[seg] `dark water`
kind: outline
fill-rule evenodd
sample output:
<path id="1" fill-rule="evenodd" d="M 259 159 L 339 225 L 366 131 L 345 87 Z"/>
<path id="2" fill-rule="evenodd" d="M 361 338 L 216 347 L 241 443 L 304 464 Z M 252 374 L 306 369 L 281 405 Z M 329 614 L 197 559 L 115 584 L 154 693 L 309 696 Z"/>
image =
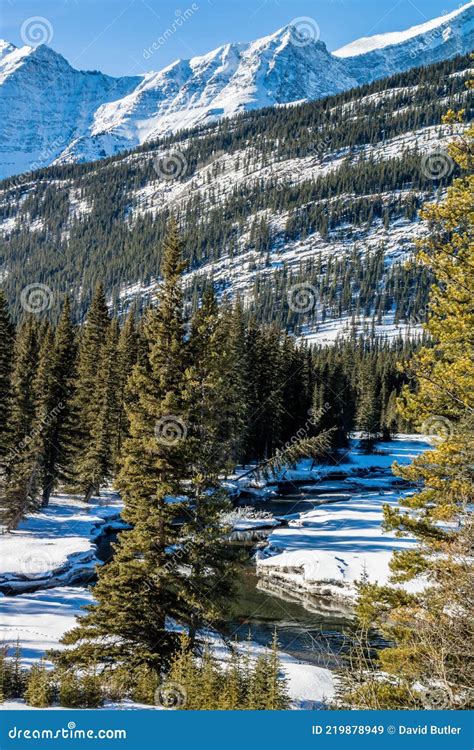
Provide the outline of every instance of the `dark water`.
<path id="1" fill-rule="evenodd" d="M 252 560 L 253 548 L 257 540 L 255 536 L 247 541 L 239 540 L 239 544 L 247 554 L 248 562 L 240 567 L 234 592 L 229 595 L 227 616 L 221 624 L 223 632 L 229 639 L 242 641 L 248 638 L 262 646 L 270 645 L 275 631 L 282 651 L 307 663 L 332 669 L 337 668 L 348 651 L 354 631 L 354 624 L 349 612 L 344 614 L 340 609 L 332 611 L 328 603 L 311 602 L 311 612 L 298 600 L 285 593 L 276 594 L 259 588 L 254 564 Z M 265 509 L 281 516 L 298 512 L 294 507 L 302 502 L 298 495 L 286 495 L 264 503 Z M 102 535 L 97 542 L 97 558 L 105 563 L 113 557 L 113 545 L 119 532 L 109 531 Z M 320 504 L 320 496 L 302 501 L 305 505 L 299 510 L 309 510 L 311 503 Z M 373 646 L 382 645 L 374 636 Z M 331 501 L 336 502 L 340 497 L 334 496 Z M 260 503 L 252 503 L 257 507 Z"/>
<path id="2" fill-rule="evenodd" d="M 228 599 L 228 614 L 221 626 L 225 634 L 231 640 L 246 640 L 249 636 L 255 642 L 263 646 L 269 645 L 276 631 L 281 650 L 305 662 L 328 668 L 337 668 L 343 655 L 347 651 L 353 627 L 350 619 L 338 613 L 310 612 L 297 601 L 290 600 L 259 589 L 254 567 L 249 555 L 249 563 L 241 566 L 234 593 Z M 113 557 L 113 544 L 117 538 L 117 531 L 110 531 L 99 538 L 97 545 L 97 557 L 103 562 L 107 562 Z"/>
<path id="3" fill-rule="evenodd" d="M 117 540 L 118 534 L 118 530 L 110 530 L 100 535 L 96 542 L 96 556 L 101 562 L 105 563 L 111 560 L 113 556 L 113 545 Z"/>
<path id="4" fill-rule="evenodd" d="M 288 596 L 284 599 L 271 593 L 257 588 L 258 582 L 253 566 L 242 566 L 236 588 L 236 592 L 229 601 L 229 614 L 223 625 L 225 633 L 232 639 L 244 640 L 250 637 L 252 641 L 264 646 L 269 645 L 276 631 L 281 650 L 305 662 L 328 668 L 335 668 L 347 650 L 353 626 L 350 619 L 336 613 L 309 612 L 299 601 L 291 601 Z"/>

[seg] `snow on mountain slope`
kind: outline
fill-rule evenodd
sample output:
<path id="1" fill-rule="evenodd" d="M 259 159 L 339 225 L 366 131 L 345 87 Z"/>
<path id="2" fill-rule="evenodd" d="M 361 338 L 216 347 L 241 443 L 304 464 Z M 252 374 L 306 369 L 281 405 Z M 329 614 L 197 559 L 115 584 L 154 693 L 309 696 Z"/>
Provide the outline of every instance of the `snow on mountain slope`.
<path id="1" fill-rule="evenodd" d="M 400 32 L 390 32 L 369 37 L 363 37 L 333 52 L 334 55 L 342 58 L 355 56 L 369 52 L 389 46 L 401 44 L 417 36 L 423 35 L 429 32 L 439 29 L 439 27 L 447 25 L 459 16 L 464 14 L 468 10 L 473 8 L 474 0 L 470 0 L 467 4 L 456 10 L 450 13 Z"/>
<path id="2" fill-rule="evenodd" d="M 35 48 L 27 46 L 19 48 L 2 41 L 0 47 L 0 177 L 46 166 L 52 163 L 78 134 L 86 131 L 92 122 L 93 114 L 102 103 L 126 95 L 138 84 L 139 78 L 123 78 L 115 79 L 98 72 L 83 72 L 75 70 L 63 57 L 44 45 Z"/>
<path id="3" fill-rule="evenodd" d="M 404 31 L 387 33 L 359 39 L 335 51 L 333 55 L 344 61 L 346 65 L 346 71 L 361 84 L 418 66 L 426 65 L 461 54 L 466 54 L 474 48 L 474 0 L 470 0 L 467 4 L 453 12 Z"/>
<path id="4" fill-rule="evenodd" d="M 179 60 L 157 73 L 147 73 L 133 92 L 122 99 L 102 105 L 96 112 L 90 130 L 72 144 L 57 161 L 62 162 L 98 158 L 105 152 L 109 155 L 126 147 L 131 148 L 151 139 L 186 128 L 209 123 L 219 118 L 262 107 L 318 98 L 353 87 L 358 82 L 345 74 L 343 63 L 332 56 L 322 42 L 312 40 L 304 47 L 294 44 L 294 31 L 290 25 L 273 34 L 248 44 L 227 44 L 205 55 L 187 60 Z"/>
<path id="5" fill-rule="evenodd" d="M 467 5 L 449 14 L 403 32 L 395 32 L 361 39 L 331 54 L 316 33 L 303 39 L 299 37 L 297 24 L 291 23 L 270 35 L 249 43 L 226 44 L 205 55 L 175 62 L 162 70 L 135 77 L 113 78 L 97 72 L 78 72 L 60 55 L 45 46 L 17 48 L 0 40 L 0 178 L 56 163 L 99 159 L 139 145 L 156 137 L 258 108 L 320 98 L 395 73 L 467 52 L 474 46 L 473 14 L 474 4 L 472 0 Z"/>

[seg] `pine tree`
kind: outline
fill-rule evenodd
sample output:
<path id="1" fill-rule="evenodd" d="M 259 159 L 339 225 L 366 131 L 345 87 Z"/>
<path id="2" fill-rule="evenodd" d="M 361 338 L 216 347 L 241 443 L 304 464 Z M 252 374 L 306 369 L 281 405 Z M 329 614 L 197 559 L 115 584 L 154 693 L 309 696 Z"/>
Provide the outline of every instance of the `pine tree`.
<path id="1" fill-rule="evenodd" d="M 1 484 L 0 506 L 2 510 L 2 521 L 10 528 L 14 528 L 22 517 L 28 512 L 37 508 L 39 503 L 39 469 L 38 456 L 35 450 L 33 429 L 36 407 L 34 388 L 35 375 L 38 362 L 38 327 L 33 317 L 29 316 L 20 327 L 15 344 L 14 368 L 12 375 L 12 397 L 10 415 L 10 449 L 5 459 L 5 469 Z"/>
<path id="2" fill-rule="evenodd" d="M 47 505 L 51 494 L 58 479 L 67 479 L 70 475 L 69 463 L 72 458 L 72 436 L 74 429 L 72 411 L 72 405 L 75 359 L 75 334 L 71 320 L 70 301 L 66 299 L 56 331 L 50 329 L 46 330 L 42 340 L 37 371 L 34 384 L 35 400 L 34 436 L 33 445 L 39 468 L 40 482 L 42 489 L 42 506 Z"/>
<path id="3" fill-rule="evenodd" d="M 206 642 L 201 659 L 199 686 L 199 710 L 214 710 L 219 703 L 222 685 L 222 671 L 219 667 L 209 645 Z"/>
<path id="4" fill-rule="evenodd" d="M 242 666 L 237 647 L 235 646 L 232 651 L 231 657 L 229 661 L 229 665 L 226 671 L 220 696 L 219 707 L 222 710 L 241 710 L 245 708 L 245 690 L 246 686 L 245 681 L 246 676 Z"/>
<path id="5" fill-rule="evenodd" d="M 167 689 L 173 686 L 176 707 L 180 709 L 197 710 L 201 704 L 201 670 L 193 653 L 190 647 L 190 642 L 187 634 L 182 634 L 180 638 L 179 646 L 172 658 L 170 668 L 162 687 L 166 696 Z M 162 699 L 161 690 L 157 695 L 159 703 Z"/>
<path id="6" fill-rule="evenodd" d="M 253 668 L 247 699 L 247 708 L 250 710 L 265 710 L 267 707 L 267 694 L 269 679 L 269 667 L 268 658 L 264 655 L 260 655 L 257 659 Z"/>
<path id="7" fill-rule="evenodd" d="M 288 708 L 290 701 L 288 691 L 288 683 L 287 678 L 282 675 L 281 670 L 281 665 L 278 654 L 278 644 L 277 635 L 275 631 L 272 641 L 271 652 L 268 658 L 268 682 L 266 690 L 266 708 L 270 710 L 284 710 Z"/>
<path id="8" fill-rule="evenodd" d="M 40 708 L 45 708 L 51 705 L 53 697 L 53 687 L 50 675 L 44 664 L 41 662 L 32 666 L 28 677 L 25 695 L 26 704 Z"/>
<path id="9" fill-rule="evenodd" d="M 222 416 L 222 422 L 226 424 L 227 433 L 230 437 L 229 452 L 229 461 L 234 465 L 241 461 L 244 453 L 245 435 L 249 420 L 248 388 L 247 373 L 250 369 L 247 359 L 245 342 L 246 328 L 244 309 L 239 297 L 233 306 L 229 305 L 225 300 L 221 308 L 221 326 L 223 339 L 220 357 L 222 377 L 225 379 L 227 395 L 225 407 Z"/>
<path id="10" fill-rule="evenodd" d="M 96 708 L 103 703 L 103 697 L 101 676 L 94 670 L 94 671 L 89 670 L 84 673 L 81 678 L 81 689 L 82 705 L 86 708 Z"/>
<path id="11" fill-rule="evenodd" d="M 18 639 L 11 658 L 9 658 L 10 674 L 10 680 L 9 693 L 11 697 L 16 698 L 22 697 L 25 688 L 26 676 L 25 670 L 22 665 L 21 656 L 21 649 Z"/>
<path id="12" fill-rule="evenodd" d="M 45 426 L 43 452 L 43 492 L 42 499 L 43 505 L 47 505 L 51 493 L 58 481 L 69 481 L 71 477 L 71 464 L 74 454 L 74 428 L 76 415 L 73 409 L 74 387 L 76 372 L 76 332 L 71 317 L 71 305 L 68 296 L 64 302 L 54 337 L 53 347 L 49 354 L 50 364 L 50 388 L 39 405 L 43 413 Z"/>
<path id="13" fill-rule="evenodd" d="M 3 704 L 7 696 L 5 688 L 6 666 L 6 654 L 4 648 L 0 648 L 0 704 Z"/>
<path id="14" fill-rule="evenodd" d="M 230 462 L 234 441 L 233 420 L 229 418 L 227 383 L 228 372 L 223 372 L 222 353 L 225 342 L 225 332 L 218 311 L 217 303 L 212 290 L 208 289 L 204 294 L 201 308 L 193 315 L 189 344 L 189 365 L 186 369 L 183 402 L 188 427 L 186 443 L 188 457 L 190 489 L 188 493 L 191 502 L 187 508 L 183 533 L 181 561 L 188 569 L 188 575 L 183 581 L 180 597 L 182 604 L 182 617 L 189 625 L 190 642 L 193 646 L 197 629 L 204 624 L 214 624 L 221 618 L 232 586 L 234 570 L 231 553 L 224 542 L 225 532 L 221 520 L 222 512 L 230 507 L 225 493 L 221 487 L 220 477 L 233 468 Z"/>
<path id="15" fill-rule="evenodd" d="M 114 447 L 115 464 L 119 459 L 125 438 L 129 436 L 129 427 L 127 413 L 127 402 L 130 395 L 127 391 L 126 384 L 137 361 L 140 347 L 140 337 L 136 322 L 136 309 L 133 307 L 126 319 L 125 323 L 121 329 L 117 347 L 118 371 L 117 395 L 118 407 L 118 420 L 116 434 L 116 443 Z"/>
<path id="16" fill-rule="evenodd" d="M 99 494 L 101 486 L 108 480 L 112 479 L 115 466 L 114 448 L 117 443 L 117 435 L 119 420 L 119 405 L 118 400 L 119 380 L 117 351 L 118 331 L 117 321 L 113 320 L 108 327 L 104 343 L 99 353 L 100 365 L 96 378 L 94 399 L 96 411 L 93 421 L 90 426 L 88 439 L 82 453 L 77 459 L 76 468 L 76 484 L 83 494 L 87 503 L 94 494 Z"/>
<path id="17" fill-rule="evenodd" d="M 132 678 L 133 682 L 132 697 L 134 701 L 147 704 L 153 705 L 155 701 L 155 694 L 160 682 L 158 673 L 147 665 L 145 664 L 140 664 L 133 672 Z"/>
<path id="18" fill-rule="evenodd" d="M 376 374 L 373 370 L 373 362 L 368 358 L 366 363 L 363 368 L 359 385 L 359 393 L 356 422 L 358 427 L 362 433 L 362 439 L 363 445 L 366 451 L 370 452 L 379 433 L 380 427 L 380 407 L 378 397 L 378 387 Z"/>
<path id="19" fill-rule="evenodd" d="M 75 670 L 71 669 L 66 670 L 59 670 L 58 676 L 59 686 L 59 704 L 64 707 L 69 708 L 79 708 L 83 706 L 83 699 L 81 687 L 81 682 Z"/>
<path id="20" fill-rule="evenodd" d="M 110 322 L 103 286 L 99 283 L 96 287 L 95 292 L 84 323 L 79 341 L 76 384 L 73 407 L 76 418 L 76 433 L 74 440 L 76 450 L 75 465 L 83 460 L 91 442 L 92 431 L 96 423 L 97 414 L 100 407 L 100 399 L 103 395 L 103 389 L 98 387 L 102 382 L 101 368 L 105 343 Z M 87 486 L 86 491 L 90 491 L 90 481 L 86 482 Z M 79 483 L 82 490 L 84 482 L 82 477 Z"/>
<path id="21" fill-rule="evenodd" d="M 174 548 L 179 531 L 176 522 L 182 512 L 181 502 L 169 502 L 169 498 L 183 496 L 183 482 L 189 474 L 186 463 L 186 425 L 180 418 L 183 402 L 184 375 L 187 357 L 183 315 L 181 247 L 176 224 L 171 222 L 165 244 L 162 266 L 163 282 L 157 307 L 148 311 L 144 331 L 146 357 L 140 358 L 133 370 L 129 384 L 133 396 L 129 405 L 130 437 L 126 440 L 117 484 L 125 504 L 123 518 L 134 527 L 120 534 L 113 560 L 99 571 L 99 579 L 94 591 L 96 602 L 63 639 L 65 643 L 76 644 L 75 648 L 63 652 L 63 659 L 79 663 L 112 661 L 132 667 L 144 663 L 158 670 L 176 643 L 176 635 L 167 629 L 166 622 L 168 617 L 181 619 L 179 559 Z"/>
<path id="22" fill-rule="evenodd" d="M 422 491 L 404 497 L 399 508 L 385 507 L 385 525 L 403 536 L 409 534 L 417 538 L 417 546 L 395 553 L 391 564 L 393 583 L 403 583 L 425 577 L 420 593 L 408 593 L 402 588 L 366 584 L 361 587 L 358 609 L 359 620 L 363 628 L 378 627 L 394 645 L 380 652 L 376 675 L 367 669 L 364 683 L 352 685 L 343 697 L 347 703 L 364 708 L 470 708 L 474 706 L 472 643 L 474 639 L 473 623 L 472 552 L 474 526 L 469 509 L 473 502 L 473 458 L 474 348 L 472 343 L 474 283 L 472 233 L 472 196 L 474 192 L 472 146 L 473 126 L 450 149 L 451 157 L 458 163 L 461 173 L 440 203 L 427 206 L 421 214 L 431 229 L 420 245 L 418 261 L 430 268 L 435 277 L 426 328 L 432 339 L 431 347 L 422 347 L 409 366 L 418 386 L 404 389 L 400 403 L 401 416 L 435 437 L 434 449 L 421 455 L 411 465 L 395 468 L 407 480 L 424 483 Z M 446 120 L 455 121 L 459 118 L 450 112 Z"/>

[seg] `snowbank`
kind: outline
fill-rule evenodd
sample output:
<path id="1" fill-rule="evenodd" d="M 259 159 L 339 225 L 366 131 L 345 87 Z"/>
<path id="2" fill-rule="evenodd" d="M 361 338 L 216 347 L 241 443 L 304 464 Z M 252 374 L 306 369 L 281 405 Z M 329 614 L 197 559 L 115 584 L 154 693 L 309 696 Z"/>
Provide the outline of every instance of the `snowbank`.
<path id="1" fill-rule="evenodd" d="M 106 528 L 116 527 L 123 528 L 124 524 L 120 521 L 121 501 L 117 495 L 111 492 L 105 492 L 101 498 L 95 498 L 88 504 L 75 497 L 65 494 L 53 496 L 48 507 L 36 514 L 26 517 L 14 531 L 0 535 L 0 587 L 20 591 L 37 586 L 42 588 L 71 582 L 88 570 L 92 573 L 98 561 L 95 555 L 94 543 Z"/>
<path id="2" fill-rule="evenodd" d="M 410 548 L 415 542 L 410 538 L 398 538 L 395 533 L 382 531 L 383 505 L 397 505 L 400 497 L 408 492 L 390 489 L 391 480 L 376 475 L 383 472 L 396 460 L 400 463 L 409 463 L 417 455 L 430 447 L 425 441 L 410 436 L 398 439 L 388 444 L 378 443 L 377 450 L 387 452 L 370 455 L 361 454 L 356 447 L 337 467 L 352 472 L 363 467 L 373 473 L 369 479 L 357 478 L 366 490 L 383 482 L 388 488 L 381 491 L 357 493 L 335 503 L 323 503 L 308 512 L 302 513 L 286 527 L 276 529 L 268 536 L 268 546 L 257 553 L 257 572 L 264 586 L 286 590 L 306 596 L 310 595 L 347 603 L 354 599 L 356 592 L 355 584 L 363 578 L 384 585 L 390 577 L 389 564 L 393 551 Z M 305 472 L 305 466 L 299 466 L 290 476 L 300 478 Z M 410 589 L 419 588 L 419 581 L 405 585 Z"/>

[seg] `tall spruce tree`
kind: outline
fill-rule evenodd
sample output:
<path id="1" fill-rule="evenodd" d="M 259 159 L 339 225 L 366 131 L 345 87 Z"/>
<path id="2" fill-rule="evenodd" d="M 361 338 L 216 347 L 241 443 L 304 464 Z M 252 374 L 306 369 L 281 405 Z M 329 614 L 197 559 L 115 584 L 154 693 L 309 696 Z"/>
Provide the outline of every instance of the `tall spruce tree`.
<path id="1" fill-rule="evenodd" d="M 39 334 L 37 321 L 32 316 L 28 316 L 20 327 L 15 341 L 14 362 L 12 377 L 12 398 L 10 414 L 10 447 L 5 459 L 5 468 L 0 487 L 0 506 L 2 510 L 2 519 L 9 529 L 14 527 L 27 512 L 38 508 L 38 492 L 40 480 L 37 455 L 34 449 L 34 434 L 33 430 L 36 408 L 34 386 L 36 371 L 38 364 Z"/>
<path id="2" fill-rule="evenodd" d="M 114 447 L 114 454 L 115 464 L 119 459 L 124 441 L 129 434 L 129 427 L 126 407 L 129 394 L 126 388 L 127 383 L 138 357 L 140 345 L 140 336 L 136 320 L 137 311 L 133 305 L 120 332 L 117 347 L 118 371 L 117 395 L 118 407 L 118 420 L 116 434 L 116 443 Z"/>
<path id="3" fill-rule="evenodd" d="M 349 680 L 342 698 L 345 703 L 362 708 L 435 708 L 464 709 L 474 707 L 473 612 L 474 607 L 472 550 L 474 535 L 471 508 L 474 501 L 473 476 L 474 346 L 472 336 L 474 324 L 474 263 L 472 238 L 474 181 L 472 148 L 474 131 L 472 126 L 464 136 L 452 144 L 449 152 L 462 171 L 440 203 L 428 205 L 421 214 L 431 229 L 420 243 L 418 260 L 434 274 L 435 282 L 430 295 L 430 307 L 426 328 L 432 339 L 432 345 L 421 349 L 409 364 L 411 375 L 417 379 L 417 389 L 405 387 L 400 403 L 401 416 L 433 436 L 435 446 L 407 466 L 396 469 L 407 480 L 423 483 L 423 489 L 402 499 L 400 508 L 385 507 L 385 525 L 403 536 L 409 534 L 417 539 L 418 545 L 396 553 L 391 564 L 394 583 L 418 582 L 419 593 L 409 593 L 402 587 L 362 585 L 357 613 L 362 628 L 378 627 L 393 645 L 380 652 L 375 674 L 368 665 L 361 680 Z M 447 122 L 458 121 L 461 117 L 449 112 Z"/>
<path id="4" fill-rule="evenodd" d="M 51 494 L 58 479 L 68 479 L 70 475 L 69 463 L 72 456 L 71 434 L 73 430 L 72 404 L 76 349 L 74 328 L 71 319 L 70 300 L 66 298 L 56 331 L 49 330 L 43 340 L 40 351 L 38 368 L 34 384 L 36 401 L 34 446 L 40 470 L 40 481 L 42 489 L 42 506 L 47 505 Z"/>
<path id="5" fill-rule="evenodd" d="M 100 406 L 98 401 L 102 396 L 102 389 L 98 388 L 102 380 L 101 366 L 103 359 L 103 352 L 110 321 L 103 286 L 99 283 L 96 287 L 79 340 L 79 345 L 75 393 L 73 407 L 76 418 L 76 433 L 74 439 L 76 453 L 74 463 L 78 464 L 84 460 L 86 452 L 90 445 L 92 432 Z M 83 489 L 83 481 L 79 480 L 78 485 Z"/>
<path id="6" fill-rule="evenodd" d="M 188 575 L 183 579 L 181 594 L 184 621 L 188 622 L 190 642 L 193 646 L 198 628 L 204 624 L 213 624 L 222 616 L 233 580 L 232 554 L 225 542 L 226 529 L 222 527 L 221 514 L 230 507 L 225 492 L 220 485 L 220 478 L 232 468 L 232 456 L 234 444 L 234 418 L 229 414 L 238 404 L 228 402 L 229 359 L 222 358 L 227 332 L 222 323 L 213 291 L 207 288 L 203 296 L 202 305 L 192 318 L 189 346 L 189 363 L 185 375 L 184 405 L 188 427 L 186 444 L 188 453 L 190 490 L 187 510 L 183 529 L 182 562 L 187 568 Z"/>
<path id="7" fill-rule="evenodd" d="M 146 356 L 140 357 L 132 372 L 128 387 L 133 395 L 128 410 L 130 437 L 126 439 L 117 484 L 124 501 L 123 517 L 133 528 L 120 534 L 113 560 L 99 571 L 99 579 L 94 591 L 96 601 L 74 629 L 64 636 L 63 642 L 76 645 L 62 655 L 67 662 L 136 665 L 145 664 L 156 669 L 161 667 L 176 643 L 176 635 L 167 629 L 167 618 L 181 619 L 180 583 L 181 573 L 176 546 L 179 542 L 179 520 L 183 512 L 181 503 L 170 501 L 183 495 L 184 482 L 189 475 L 186 459 L 186 424 L 182 416 L 184 377 L 187 361 L 181 276 L 184 269 L 177 226 L 172 220 L 165 240 L 161 270 L 163 278 L 157 307 L 148 310 L 143 332 Z"/>
<path id="8" fill-rule="evenodd" d="M 119 422 L 119 383 L 120 379 L 119 370 L 120 362 L 117 356 L 117 347 L 119 331 L 116 318 L 108 326 L 104 343 L 99 352 L 99 366 L 96 376 L 94 398 L 96 412 L 90 426 L 88 439 L 77 459 L 76 468 L 76 483 L 83 494 L 87 503 L 94 494 L 99 494 L 102 485 L 113 478 L 115 467 L 115 454 L 114 449 L 117 443 L 117 434 Z"/>

